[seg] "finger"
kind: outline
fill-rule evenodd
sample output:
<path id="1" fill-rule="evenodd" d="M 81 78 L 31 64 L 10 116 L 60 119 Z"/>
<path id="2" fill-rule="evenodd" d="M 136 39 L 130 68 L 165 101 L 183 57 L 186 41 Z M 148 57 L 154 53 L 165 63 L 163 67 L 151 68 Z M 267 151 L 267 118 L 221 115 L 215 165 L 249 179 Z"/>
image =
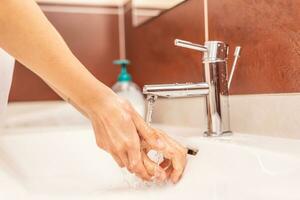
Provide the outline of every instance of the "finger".
<path id="1" fill-rule="evenodd" d="M 184 156 L 179 155 L 175 155 L 172 160 L 172 165 L 174 169 L 173 170 L 170 176 L 170 178 L 173 183 L 177 183 L 180 179 L 183 173 L 186 163 L 186 157 Z"/>
<path id="2" fill-rule="evenodd" d="M 185 162 L 184 159 L 180 159 L 181 157 L 185 157 L 185 153 L 178 151 L 178 149 L 173 145 L 172 145 L 170 141 L 166 135 L 160 135 L 161 138 L 165 141 L 167 145 L 165 149 L 161 152 L 167 159 L 164 160 L 160 165 L 163 169 L 165 172 L 164 176 L 165 179 L 170 178 L 173 183 L 177 183 L 179 180 L 183 172 L 185 166 Z M 149 145 L 143 143 L 143 147 L 144 151 L 148 152 L 150 148 L 151 151 L 151 147 L 149 147 Z"/>
<path id="3" fill-rule="evenodd" d="M 151 178 L 151 177 L 148 173 L 145 167 L 143 162 L 142 161 L 141 152 L 139 148 L 131 148 L 128 152 L 128 156 L 129 160 L 130 170 L 138 176 L 144 180 L 150 180 Z"/>
<path id="4" fill-rule="evenodd" d="M 119 156 L 112 154 L 113 159 L 116 161 L 120 168 L 124 168 L 125 166 L 121 159 L 120 160 Z"/>
<path id="5" fill-rule="evenodd" d="M 143 161 L 142 163 L 142 159 L 138 164 L 135 171 L 136 171 L 136 175 L 143 179 L 143 180 L 150 181 L 151 181 L 151 175 L 149 174 L 148 173 L 145 167 Z"/>
<path id="6" fill-rule="evenodd" d="M 137 129 L 138 133 L 142 139 L 144 139 L 146 142 L 157 150 L 162 149 L 165 147 L 165 144 L 161 141 L 159 137 L 156 133 L 155 129 L 151 128 L 144 120 L 139 114 L 134 111 L 133 110 L 133 114 L 132 118 Z"/>
<path id="7" fill-rule="evenodd" d="M 161 130 L 157 129 L 156 130 L 157 134 L 161 139 L 162 137 L 162 140 L 167 142 L 169 145 L 170 146 L 178 148 L 185 148 L 181 145 L 175 140 L 167 134 Z"/>
<path id="8" fill-rule="evenodd" d="M 132 173 L 132 172 L 129 165 L 128 156 L 126 152 L 122 152 L 118 154 L 118 158 L 120 159 L 124 166 L 125 167 L 129 170 L 128 171 Z"/>
<path id="9" fill-rule="evenodd" d="M 173 183 L 177 183 L 180 179 L 183 173 L 186 163 L 186 159 L 187 149 L 185 148 L 177 142 L 167 135 L 161 131 L 158 131 L 158 134 L 165 140 L 168 145 L 164 153 L 171 161 L 173 170 L 172 171 L 170 175 L 170 178 Z"/>
<path id="10" fill-rule="evenodd" d="M 163 170 L 167 170 L 172 164 L 171 160 L 169 159 L 164 159 L 164 160 L 161 164 L 160 162 L 160 166 Z"/>
<path id="11" fill-rule="evenodd" d="M 169 153 L 171 156 L 171 158 L 174 153 L 171 152 L 176 152 L 175 154 L 179 155 L 180 154 L 185 157 L 186 157 L 187 153 L 187 148 L 183 146 L 175 140 L 163 132 L 159 130 L 157 130 L 157 133 L 162 140 L 166 142 L 164 143 L 168 145 L 167 146 L 165 152 L 169 152 Z"/>
<path id="12" fill-rule="evenodd" d="M 141 139 L 141 150 L 145 152 L 148 152 L 153 149 L 144 139 Z"/>
<path id="13" fill-rule="evenodd" d="M 154 162 L 149 158 L 145 152 L 142 152 L 142 157 L 144 165 L 148 172 L 152 177 L 153 178 L 158 179 L 160 181 L 165 181 L 166 179 L 166 175 L 164 170 L 158 164 Z"/>
<path id="14" fill-rule="evenodd" d="M 149 158 L 144 151 L 143 153 L 142 151 L 142 159 L 145 167 L 149 175 L 150 174 L 151 176 L 155 176 L 155 173 L 156 163 L 155 163 L 150 159 Z"/>
<path id="15" fill-rule="evenodd" d="M 171 174 L 174 169 L 172 165 L 171 165 L 165 170 L 166 176 L 166 178 L 169 179 L 171 175 Z"/>

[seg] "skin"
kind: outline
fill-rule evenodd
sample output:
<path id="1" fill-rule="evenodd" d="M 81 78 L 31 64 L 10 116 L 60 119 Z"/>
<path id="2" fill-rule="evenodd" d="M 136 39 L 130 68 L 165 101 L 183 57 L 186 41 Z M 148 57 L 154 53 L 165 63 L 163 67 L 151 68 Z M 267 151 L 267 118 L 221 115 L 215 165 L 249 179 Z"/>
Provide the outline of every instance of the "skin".
<path id="1" fill-rule="evenodd" d="M 186 163 L 186 149 L 162 132 L 149 127 L 126 100 L 122 99 L 118 96 L 108 87 L 95 78 L 80 62 L 72 53 L 60 35 L 47 19 L 34 1 L 30 0 L 1 0 L 0 5 L 0 46 L 8 52 L 24 65 L 41 78 L 51 87 L 64 99 L 73 105 L 88 118 L 89 118 L 93 126 L 97 145 L 102 149 L 110 153 L 120 167 L 125 167 L 131 172 L 145 180 L 151 180 L 151 177 L 155 176 L 162 181 L 169 179 L 174 183 L 178 182 L 184 170 Z M 163 153 L 165 160 L 159 168 L 145 155 L 149 149 L 154 149 Z"/>

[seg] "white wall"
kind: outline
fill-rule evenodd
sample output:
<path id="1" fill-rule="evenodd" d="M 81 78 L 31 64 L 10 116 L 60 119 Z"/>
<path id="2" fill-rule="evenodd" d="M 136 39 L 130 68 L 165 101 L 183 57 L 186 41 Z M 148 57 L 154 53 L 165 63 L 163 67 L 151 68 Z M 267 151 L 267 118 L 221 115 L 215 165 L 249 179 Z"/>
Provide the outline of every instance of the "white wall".
<path id="1" fill-rule="evenodd" d="M 12 77 L 14 66 L 14 58 L 12 57 L 8 54 L 2 49 L 0 47 L 0 113 L 2 113 L 6 107 L 9 93 L 9 90 L 11 85 Z"/>

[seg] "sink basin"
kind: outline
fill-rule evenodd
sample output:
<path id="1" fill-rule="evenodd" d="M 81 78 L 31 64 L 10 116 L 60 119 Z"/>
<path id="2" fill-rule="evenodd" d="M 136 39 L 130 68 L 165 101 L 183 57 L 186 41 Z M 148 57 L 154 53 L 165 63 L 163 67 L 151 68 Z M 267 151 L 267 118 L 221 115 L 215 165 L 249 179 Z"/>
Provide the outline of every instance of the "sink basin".
<path id="1" fill-rule="evenodd" d="M 158 127 L 169 133 L 186 145 L 199 149 L 199 153 L 195 156 L 188 156 L 188 163 L 182 180 L 176 185 L 169 184 L 162 186 L 153 186 L 132 188 L 127 183 L 122 172 L 107 153 L 96 147 L 91 126 L 73 128 L 69 127 L 49 127 L 23 128 L 4 130 L 0 135 L 0 197 L 7 200 L 16 199 L 30 200 L 41 199 L 57 200 L 76 199 L 80 200 L 101 199 L 152 199 L 185 199 L 242 200 L 300 199 L 300 140 L 279 139 L 241 134 L 236 133 L 231 136 L 219 138 L 210 138 L 202 137 L 199 129 L 160 126 Z"/>

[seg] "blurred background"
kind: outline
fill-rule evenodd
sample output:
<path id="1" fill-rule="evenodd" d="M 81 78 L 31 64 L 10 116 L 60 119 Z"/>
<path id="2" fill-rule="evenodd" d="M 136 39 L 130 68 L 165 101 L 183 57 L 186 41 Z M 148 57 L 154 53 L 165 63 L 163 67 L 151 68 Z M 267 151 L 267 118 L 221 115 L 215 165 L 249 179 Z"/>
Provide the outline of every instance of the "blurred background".
<path id="1" fill-rule="evenodd" d="M 127 69 L 141 90 L 144 84 L 199 82 L 203 81 L 202 53 L 175 47 L 173 42 L 177 38 L 201 44 L 205 43 L 204 12 L 204 0 L 69 0 L 37 0 L 40 7 L 65 40 L 73 52 L 86 67 L 100 80 L 111 87 L 116 83 L 121 69 L 112 62 L 117 59 L 127 59 L 131 62 Z M 215 40 L 224 41 L 229 44 L 230 49 L 228 62 L 229 70 L 232 65 L 234 46 L 242 46 L 242 54 L 234 74 L 230 90 L 230 118 L 233 131 L 278 136 L 300 137 L 297 116 L 300 111 L 300 75 L 300 1 L 296 0 L 276 1 L 263 0 L 259 1 L 251 0 L 208 0 L 208 24 L 209 40 Z M 86 120 L 69 105 L 63 102 L 42 80 L 16 61 L 9 105 L 4 121 L 5 127 L 53 125 L 70 125 L 87 124 Z M 171 125 L 206 128 L 205 102 L 203 98 L 159 100 L 155 106 L 153 122 Z"/>
<path id="2" fill-rule="evenodd" d="M 74 53 L 80 60 L 98 79 L 111 86 L 116 80 L 119 69 L 111 63 L 114 59 L 126 58 L 132 61 L 128 69 L 139 86 L 146 84 L 157 83 L 190 82 L 202 81 L 201 53 L 175 48 L 172 41 L 177 38 L 199 43 L 204 43 L 204 30 L 203 1 L 197 0 L 83 0 L 36 0 L 49 19 L 59 31 Z M 232 85 L 231 94 L 240 94 L 281 93 L 300 91 L 300 30 L 299 26 L 300 16 L 300 2 L 296 0 L 280 1 L 274 2 L 266 0 L 258 1 L 251 1 L 237 0 L 233 1 L 223 0 L 208 0 L 210 40 L 218 40 L 225 41 L 232 47 L 240 44 L 243 48 L 243 55 L 240 60 Z M 20 64 L 16 62 L 10 99 L 11 102 L 20 101 L 55 100 L 60 99 L 46 84 Z"/>

